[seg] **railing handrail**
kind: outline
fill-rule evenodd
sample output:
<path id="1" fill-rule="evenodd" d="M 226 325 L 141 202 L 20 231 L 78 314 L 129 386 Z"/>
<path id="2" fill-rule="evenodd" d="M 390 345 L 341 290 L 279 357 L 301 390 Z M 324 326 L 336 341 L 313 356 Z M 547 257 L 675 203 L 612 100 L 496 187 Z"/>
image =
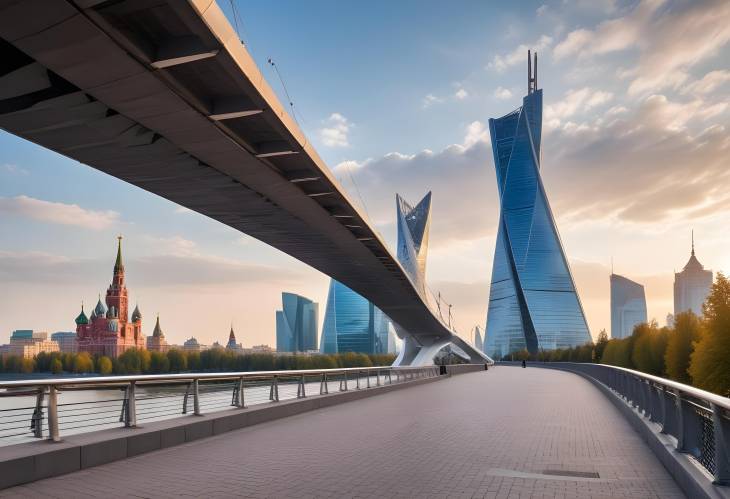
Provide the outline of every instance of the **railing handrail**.
<path id="1" fill-rule="evenodd" d="M 126 375 L 104 376 L 95 376 L 76 378 L 47 378 L 9 381 L 0 383 L 0 389 L 43 386 L 86 385 L 113 384 L 152 381 L 208 380 L 254 378 L 278 376 L 282 377 L 345 373 L 352 372 L 368 372 L 388 370 L 397 371 L 411 371 L 425 369 L 431 369 L 435 366 L 413 367 L 383 366 L 367 367 L 293 370 L 223 372 L 198 372 L 167 374 Z"/>
<path id="2" fill-rule="evenodd" d="M 632 375 L 661 385 L 671 390 L 676 390 L 693 398 L 700 399 L 730 411 L 730 398 L 726 397 L 688 385 L 667 379 L 626 368 L 605 364 L 570 362 L 545 362 L 545 364 L 555 364 L 589 366 L 598 366 L 624 372 Z M 541 361 L 530 361 L 533 363 Z"/>

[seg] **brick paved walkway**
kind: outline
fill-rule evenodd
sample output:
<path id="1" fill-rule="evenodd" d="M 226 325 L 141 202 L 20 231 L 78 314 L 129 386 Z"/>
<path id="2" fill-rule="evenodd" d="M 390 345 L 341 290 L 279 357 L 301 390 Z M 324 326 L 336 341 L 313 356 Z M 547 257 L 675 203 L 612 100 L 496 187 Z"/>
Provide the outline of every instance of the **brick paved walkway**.
<path id="1" fill-rule="evenodd" d="M 1 491 L 0 497 L 232 497 L 387 497 L 602 498 L 606 497 L 667 498 L 684 497 L 667 472 L 611 403 L 593 385 L 573 374 L 549 370 L 501 366 L 484 373 L 467 374 L 440 381 L 252 427 L 114 463 Z M 598 473 L 600 478 L 560 476 L 572 472 Z"/>

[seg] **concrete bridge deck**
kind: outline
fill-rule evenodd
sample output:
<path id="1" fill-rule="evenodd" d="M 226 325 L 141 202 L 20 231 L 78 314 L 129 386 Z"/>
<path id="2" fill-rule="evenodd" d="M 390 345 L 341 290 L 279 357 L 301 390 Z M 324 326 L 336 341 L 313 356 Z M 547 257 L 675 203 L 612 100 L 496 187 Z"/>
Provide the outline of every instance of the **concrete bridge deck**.
<path id="1" fill-rule="evenodd" d="M 626 497 L 666 499 L 684 497 L 682 491 L 617 409 L 589 382 L 574 374 L 551 370 L 500 366 L 487 372 L 473 373 L 267 423 L 94 468 L 1 491 L 0 497 L 288 497 L 370 497 L 609 498 Z"/>

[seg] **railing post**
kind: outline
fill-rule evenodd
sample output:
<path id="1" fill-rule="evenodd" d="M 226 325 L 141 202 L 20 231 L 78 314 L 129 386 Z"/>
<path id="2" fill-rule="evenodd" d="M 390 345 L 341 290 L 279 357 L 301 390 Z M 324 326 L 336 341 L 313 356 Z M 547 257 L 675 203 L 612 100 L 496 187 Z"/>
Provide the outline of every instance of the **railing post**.
<path id="1" fill-rule="evenodd" d="M 125 427 L 136 427 L 136 397 L 135 382 L 131 381 L 128 386 L 126 392 L 125 397 L 126 401 L 125 422 Z"/>
<path id="2" fill-rule="evenodd" d="M 698 417 L 695 409 L 690 401 L 683 399 L 678 391 L 676 391 L 678 402 L 678 436 L 677 451 L 684 452 L 697 456 L 699 449 L 699 435 L 700 429 L 697 421 Z"/>
<path id="3" fill-rule="evenodd" d="M 376 386 L 381 386 L 380 381 L 379 369 L 378 371 L 376 368 Z"/>
<path id="4" fill-rule="evenodd" d="M 234 389 L 235 393 L 234 398 L 234 406 L 241 408 L 245 408 L 244 382 L 244 378 L 240 377 Z"/>
<path id="5" fill-rule="evenodd" d="M 347 372 L 345 371 L 343 375 L 343 378 L 344 379 L 340 380 L 340 391 L 348 391 L 348 381 Z M 344 385 L 344 390 L 343 387 L 343 383 Z"/>
<path id="6" fill-rule="evenodd" d="M 183 400 L 183 407 L 182 414 L 186 414 L 187 412 L 187 404 L 191 389 L 192 385 L 192 383 L 188 383 L 185 394 Z"/>
<path id="7" fill-rule="evenodd" d="M 392 379 L 392 371 L 390 368 L 387 372 L 388 383 L 391 385 L 393 384 Z"/>
<path id="8" fill-rule="evenodd" d="M 270 389 L 270 395 L 269 400 L 272 401 L 277 402 L 279 401 L 278 388 L 278 376 L 274 375 L 272 381 Z"/>
<path id="9" fill-rule="evenodd" d="M 370 379 L 370 372 L 369 370 L 365 372 L 366 376 L 366 388 L 371 388 Z"/>
<path id="10" fill-rule="evenodd" d="M 711 403 L 713 425 L 714 441 L 714 449 L 715 453 L 714 458 L 715 464 L 714 483 L 718 485 L 730 485 L 730 449 L 727 442 L 730 438 L 730 423 L 725 416 L 724 409 Z"/>
<path id="11" fill-rule="evenodd" d="M 50 440 L 56 442 L 60 441 L 58 416 L 57 395 L 57 391 L 54 385 L 49 385 L 49 392 L 48 415 L 48 422 L 49 436 Z"/>
<path id="12" fill-rule="evenodd" d="M 194 415 L 199 416 L 201 415 L 200 409 L 199 392 L 199 380 L 194 378 L 193 383 L 193 399 L 194 411 Z"/>
<path id="13" fill-rule="evenodd" d="M 32 416 L 30 429 L 34 432 L 34 437 L 39 438 L 43 438 L 43 402 L 45 391 L 45 387 L 41 387 L 38 391 L 36 399 L 36 406 Z"/>
<path id="14" fill-rule="evenodd" d="M 297 397 L 298 398 L 304 398 L 306 397 L 304 381 L 304 376 L 301 376 L 298 384 Z"/>
<path id="15" fill-rule="evenodd" d="M 356 390 L 360 390 L 360 371 L 356 371 Z"/>
<path id="16" fill-rule="evenodd" d="M 328 394 L 328 388 L 327 373 L 323 373 L 320 385 L 320 395 L 327 394 Z"/>

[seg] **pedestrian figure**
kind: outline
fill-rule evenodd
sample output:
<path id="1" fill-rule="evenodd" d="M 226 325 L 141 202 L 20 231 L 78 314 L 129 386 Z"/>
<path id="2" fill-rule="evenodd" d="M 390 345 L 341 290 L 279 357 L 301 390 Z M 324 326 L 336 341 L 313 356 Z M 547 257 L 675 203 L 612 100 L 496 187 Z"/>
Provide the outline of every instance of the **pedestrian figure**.
<path id="1" fill-rule="evenodd" d="M 526 368 L 526 360 L 522 360 L 522 368 Z"/>

